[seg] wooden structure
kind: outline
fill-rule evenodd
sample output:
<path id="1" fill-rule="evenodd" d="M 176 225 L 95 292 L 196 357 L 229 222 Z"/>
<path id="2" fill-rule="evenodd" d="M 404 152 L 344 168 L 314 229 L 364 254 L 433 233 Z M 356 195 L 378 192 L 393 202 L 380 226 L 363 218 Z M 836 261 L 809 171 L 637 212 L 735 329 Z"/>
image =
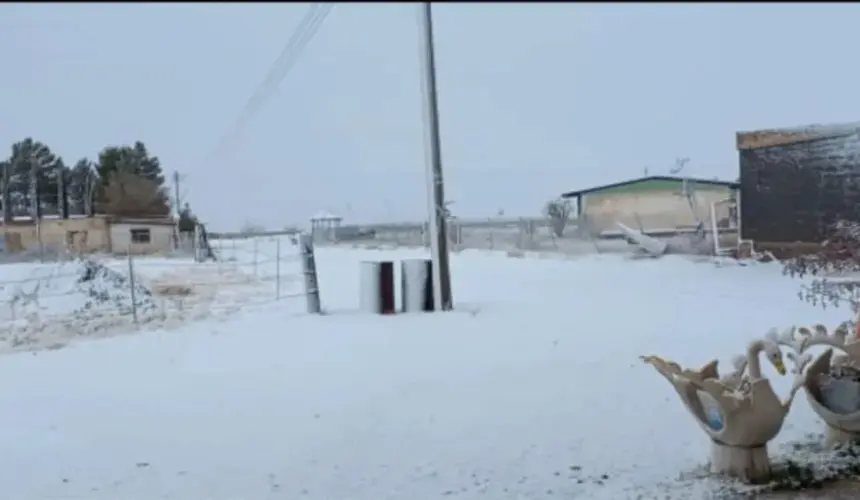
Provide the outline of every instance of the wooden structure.
<path id="1" fill-rule="evenodd" d="M 650 176 L 564 193 L 561 197 L 574 201 L 577 216 L 586 222 L 593 232 L 617 232 L 618 222 L 637 230 L 657 232 L 691 229 L 700 221 L 710 220 L 711 205 L 731 199 L 738 183 L 727 181 L 667 176 Z M 723 203 L 717 216 L 721 220 L 730 218 L 730 207 Z M 694 199 L 692 208 L 687 193 Z"/>
<path id="2" fill-rule="evenodd" d="M 338 232 L 343 219 L 341 217 L 325 212 L 320 212 L 310 218 L 311 226 L 311 235 L 315 241 L 336 241 Z"/>
<path id="3" fill-rule="evenodd" d="M 740 230 L 742 239 L 753 241 L 756 248 L 784 254 L 811 251 L 830 236 L 833 224 L 840 220 L 858 220 L 860 201 L 860 122 L 831 125 L 815 125 L 737 133 L 740 175 Z"/>
<path id="4" fill-rule="evenodd" d="M 167 218 L 126 218 L 98 215 L 91 217 L 71 217 L 67 218 L 45 217 L 36 222 L 29 218 L 17 218 L 5 224 L 0 224 L 5 242 L 5 251 L 9 253 L 32 252 L 43 252 L 49 254 L 64 252 L 77 254 L 99 252 L 123 254 L 149 254 L 166 253 L 172 250 L 174 234 L 174 220 Z"/>

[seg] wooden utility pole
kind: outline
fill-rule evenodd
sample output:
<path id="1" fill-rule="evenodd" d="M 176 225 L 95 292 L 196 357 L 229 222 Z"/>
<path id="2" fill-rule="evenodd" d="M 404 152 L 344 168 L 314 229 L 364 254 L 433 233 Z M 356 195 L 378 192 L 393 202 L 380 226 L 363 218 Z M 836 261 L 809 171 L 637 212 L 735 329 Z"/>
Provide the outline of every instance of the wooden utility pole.
<path id="1" fill-rule="evenodd" d="M 175 171 L 173 175 L 174 191 L 175 213 L 177 220 L 179 219 L 181 211 L 180 179 L 180 175 L 179 171 Z"/>
<path id="2" fill-rule="evenodd" d="M 179 229 L 179 224 L 181 213 L 181 201 L 180 180 L 181 176 L 178 170 L 173 172 L 174 194 L 175 214 L 174 237 L 174 249 L 179 251 L 181 244 L 180 240 L 181 236 Z"/>
<path id="3" fill-rule="evenodd" d="M 431 2 L 423 2 L 421 6 L 421 18 L 423 59 L 423 86 L 425 101 L 426 132 L 428 141 L 427 148 L 428 187 L 429 195 L 431 256 L 433 261 L 433 275 L 434 305 L 436 309 L 445 311 L 453 308 L 449 259 L 447 224 L 447 209 L 445 203 L 441 148 L 434 45 Z"/>

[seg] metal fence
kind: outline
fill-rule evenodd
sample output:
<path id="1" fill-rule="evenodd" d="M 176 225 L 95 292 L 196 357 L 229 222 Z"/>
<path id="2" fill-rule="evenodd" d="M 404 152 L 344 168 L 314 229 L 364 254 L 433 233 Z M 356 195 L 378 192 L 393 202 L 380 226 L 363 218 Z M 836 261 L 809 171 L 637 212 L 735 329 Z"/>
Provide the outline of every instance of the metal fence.
<path id="1" fill-rule="evenodd" d="M 171 258 L 129 255 L 125 257 L 103 255 L 73 256 L 54 262 L 37 262 L 5 266 L 0 281 L 0 350 L 50 347 L 79 336 L 110 335 L 145 325 L 157 328 L 180 325 L 189 321 L 221 316 L 290 299 L 304 300 L 308 312 L 319 313 L 320 309 L 313 246 L 301 245 L 307 239 L 298 238 L 294 244 L 289 238 L 254 238 L 245 240 L 231 240 L 229 247 L 219 240 L 214 241 L 218 259 L 198 262 L 191 258 Z"/>
<path id="2" fill-rule="evenodd" d="M 449 221 L 449 241 L 451 250 L 472 249 L 535 251 L 545 251 L 575 254 L 627 252 L 632 249 L 620 231 L 593 231 L 585 219 L 571 220 L 560 237 L 554 233 L 548 220 L 544 218 L 489 218 L 485 219 L 453 219 Z M 342 226 L 319 235 L 317 241 L 323 244 L 349 244 L 365 246 L 391 245 L 409 247 L 425 247 L 429 245 L 427 223 L 390 223 L 382 224 Z M 714 243 L 710 226 L 706 225 L 704 235 L 692 228 L 670 228 L 647 231 L 650 235 L 667 240 L 675 250 L 685 253 L 700 254 L 713 253 Z M 721 246 L 736 247 L 737 231 L 729 228 L 718 231 Z"/>

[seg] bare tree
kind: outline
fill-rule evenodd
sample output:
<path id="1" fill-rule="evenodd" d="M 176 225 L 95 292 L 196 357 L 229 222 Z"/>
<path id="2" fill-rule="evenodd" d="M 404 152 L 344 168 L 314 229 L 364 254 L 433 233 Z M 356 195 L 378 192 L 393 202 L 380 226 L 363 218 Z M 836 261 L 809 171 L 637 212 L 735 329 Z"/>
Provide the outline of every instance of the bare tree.
<path id="1" fill-rule="evenodd" d="M 569 221 L 572 209 L 570 201 L 566 199 L 557 199 L 548 201 L 544 208 L 544 215 L 549 220 L 551 229 L 556 237 L 562 237 L 565 229 Z"/>
<path id="2" fill-rule="evenodd" d="M 675 162 L 675 166 L 669 169 L 670 175 L 675 175 L 679 174 L 690 160 L 687 156 L 683 158 L 676 158 Z"/>
<path id="3" fill-rule="evenodd" d="M 837 307 L 847 305 L 856 313 L 860 307 L 860 243 L 860 224 L 848 221 L 838 221 L 832 228 L 831 237 L 823 243 L 817 252 L 788 259 L 783 266 L 783 273 L 793 277 L 812 278 L 807 284 L 803 284 L 798 294 L 800 299 L 816 305 Z"/>
<path id="4" fill-rule="evenodd" d="M 169 215 L 170 209 L 167 199 L 167 193 L 154 181 L 126 171 L 117 171 L 112 173 L 108 181 L 103 187 L 98 208 L 99 212 L 114 215 L 123 216 L 164 217 Z"/>
<path id="5" fill-rule="evenodd" d="M 95 171 L 88 171 L 83 187 L 83 191 L 84 213 L 89 216 L 93 216 L 95 213 L 96 197 L 97 197 L 100 184 L 100 180 Z"/>

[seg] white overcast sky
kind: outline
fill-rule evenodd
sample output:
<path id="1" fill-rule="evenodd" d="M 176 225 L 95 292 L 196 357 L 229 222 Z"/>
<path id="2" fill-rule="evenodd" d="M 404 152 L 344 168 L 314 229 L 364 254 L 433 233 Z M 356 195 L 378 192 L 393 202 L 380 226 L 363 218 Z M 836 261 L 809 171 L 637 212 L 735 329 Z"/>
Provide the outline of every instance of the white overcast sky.
<path id="1" fill-rule="evenodd" d="M 338 4 L 291 74 L 229 150 L 214 159 L 207 159 L 263 77 L 307 8 L 307 4 L 32 4 L 0 5 L 0 58 L 4 61 L 0 97 L 0 145 L 31 137 L 46 143 L 70 163 L 85 155 L 93 159 L 103 146 L 143 140 L 168 171 L 182 171 L 190 204 L 213 229 L 235 229 L 247 220 L 272 227 L 299 223 L 322 209 L 339 214 L 349 222 L 417 220 L 426 216 L 426 200 L 417 4 Z M 568 190 L 640 176 L 647 165 L 651 173 L 666 173 L 677 157 L 689 157 L 688 175 L 731 180 L 737 177 L 736 130 L 860 120 L 860 63 L 860 4 L 665 4 L 485 4 L 435 5 L 440 112 L 447 193 L 456 216 L 490 217 L 502 209 L 509 215 L 536 215 L 546 200 Z"/>

